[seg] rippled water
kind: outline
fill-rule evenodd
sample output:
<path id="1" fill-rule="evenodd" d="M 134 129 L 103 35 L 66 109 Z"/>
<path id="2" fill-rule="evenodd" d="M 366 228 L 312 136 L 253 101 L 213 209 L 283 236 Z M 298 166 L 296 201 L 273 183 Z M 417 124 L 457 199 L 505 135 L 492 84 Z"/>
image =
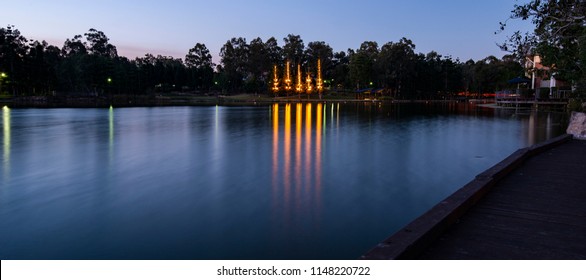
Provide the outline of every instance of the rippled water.
<path id="1" fill-rule="evenodd" d="M 561 134 L 565 128 L 565 117 L 556 114 L 485 109 L 466 104 L 422 105 L 313 103 L 309 104 L 279 104 L 257 107 L 186 107 L 77 109 L 3 109 L 2 165 L 0 195 L 0 259 L 354 259 L 473 178 L 517 149 Z"/>

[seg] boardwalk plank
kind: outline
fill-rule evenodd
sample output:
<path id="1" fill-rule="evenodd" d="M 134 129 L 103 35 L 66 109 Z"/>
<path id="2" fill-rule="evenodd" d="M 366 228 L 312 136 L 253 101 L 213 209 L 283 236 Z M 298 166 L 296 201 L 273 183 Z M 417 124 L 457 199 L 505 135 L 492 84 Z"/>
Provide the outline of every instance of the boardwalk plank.
<path id="1" fill-rule="evenodd" d="M 455 224 L 448 229 L 417 258 L 424 259 L 586 259 L 586 142 L 573 140 L 541 153 L 526 160 L 522 165 L 498 182 L 490 192 Z"/>

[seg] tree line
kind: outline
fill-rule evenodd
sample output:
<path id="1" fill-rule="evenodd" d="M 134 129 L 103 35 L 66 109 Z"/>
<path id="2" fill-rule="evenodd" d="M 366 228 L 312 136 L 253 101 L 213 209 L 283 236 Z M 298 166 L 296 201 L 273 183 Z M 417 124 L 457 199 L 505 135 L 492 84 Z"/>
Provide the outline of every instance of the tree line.
<path id="1" fill-rule="evenodd" d="M 335 52 L 326 42 L 316 41 L 305 44 L 299 35 L 290 34 L 284 38 L 282 46 L 274 36 L 264 41 L 259 37 L 248 42 L 246 38 L 232 38 L 223 45 L 219 54 L 221 60 L 219 65 L 214 65 L 210 52 L 204 43 L 196 43 L 183 58 L 149 54 L 133 59 L 118 55 L 117 49 L 103 32 L 92 28 L 82 35 L 76 35 L 66 40 L 61 48 L 51 45 L 44 41 L 30 40 L 25 37 L 12 25 L 0 29 L 0 93 L 17 96 L 130 94 L 134 95 L 153 94 L 160 92 L 179 92 L 204 93 L 214 92 L 235 93 L 270 93 L 273 67 L 283 68 L 287 61 L 292 65 L 300 64 L 302 69 L 316 69 L 317 59 L 321 60 L 322 76 L 330 91 L 353 91 L 366 88 L 380 88 L 397 98 L 411 99 L 424 98 L 440 98 L 462 92 L 485 93 L 509 87 L 508 80 L 523 75 L 523 68 L 519 59 L 511 54 L 500 59 L 492 56 L 477 61 L 469 60 L 464 62 L 432 51 L 426 54 L 416 52 L 414 43 L 406 38 L 380 45 L 373 41 L 365 41 L 358 48 Z M 295 74 L 296 68 L 292 66 L 291 71 Z"/>

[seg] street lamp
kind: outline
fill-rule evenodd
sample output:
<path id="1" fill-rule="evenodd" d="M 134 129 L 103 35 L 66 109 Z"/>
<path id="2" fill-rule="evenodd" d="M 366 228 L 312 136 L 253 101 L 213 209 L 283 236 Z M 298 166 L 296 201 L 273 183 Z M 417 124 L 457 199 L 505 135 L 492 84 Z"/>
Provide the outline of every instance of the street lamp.
<path id="1" fill-rule="evenodd" d="M 113 100 L 112 99 L 112 79 L 111 77 L 107 77 L 106 81 L 107 83 L 107 85 L 105 89 L 107 93 L 109 96 L 110 100 L 110 104 L 112 104 Z"/>
<path id="2" fill-rule="evenodd" d="M 2 94 L 2 88 L 3 80 L 9 76 L 4 72 L 0 72 L 0 94 Z"/>

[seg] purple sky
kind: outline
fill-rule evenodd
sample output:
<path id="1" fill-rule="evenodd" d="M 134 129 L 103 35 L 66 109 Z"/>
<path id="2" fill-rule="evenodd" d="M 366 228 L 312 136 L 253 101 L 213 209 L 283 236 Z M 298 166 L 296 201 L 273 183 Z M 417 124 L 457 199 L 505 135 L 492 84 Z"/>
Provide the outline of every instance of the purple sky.
<path id="1" fill-rule="evenodd" d="M 389 41 L 398 42 L 403 36 L 415 42 L 417 52 L 425 53 L 434 50 L 443 55 L 449 55 L 464 61 L 470 59 L 478 60 L 490 55 L 501 57 L 505 54 L 495 44 L 501 42 L 516 29 L 527 30 L 531 27 L 529 22 L 511 21 L 506 32 L 495 35 L 501 21 L 506 20 L 516 1 L 512 0 L 473 1 L 467 0 L 438 0 L 370 1 L 318 0 L 278 1 L 258 0 L 236 1 L 218 0 L 210 1 L 181 1 L 121 0 L 83 1 L 55 0 L 49 1 L 3 0 L 0 9 L 0 26 L 15 25 L 27 39 L 45 40 L 61 48 L 66 39 L 86 32 L 91 28 L 103 31 L 118 49 L 119 54 L 131 59 L 148 53 L 165 55 L 181 58 L 197 43 L 203 43 L 211 50 L 215 63 L 219 61 L 219 52 L 222 45 L 232 37 L 245 37 L 249 42 L 258 36 L 265 40 L 273 36 L 283 45 L 283 38 L 289 34 L 300 35 L 306 44 L 312 41 L 325 41 L 336 51 L 358 48 L 363 41 L 377 41 L 380 46 Z"/>

